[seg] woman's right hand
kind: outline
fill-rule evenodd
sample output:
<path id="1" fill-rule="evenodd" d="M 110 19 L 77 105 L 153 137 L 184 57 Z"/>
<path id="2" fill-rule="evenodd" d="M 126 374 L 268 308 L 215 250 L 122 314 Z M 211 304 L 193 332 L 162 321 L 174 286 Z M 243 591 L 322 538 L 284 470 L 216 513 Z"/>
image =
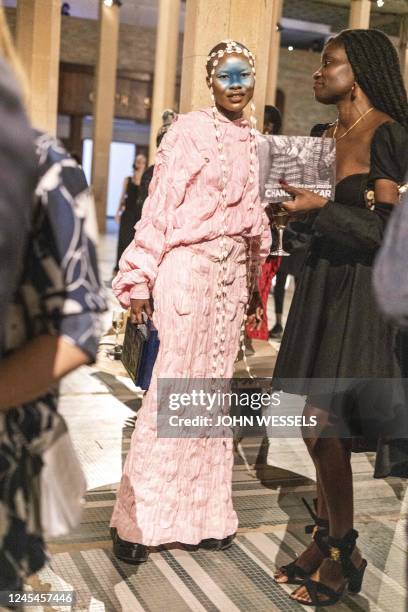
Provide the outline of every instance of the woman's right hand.
<path id="1" fill-rule="evenodd" d="M 151 319 L 153 312 L 151 306 L 150 299 L 130 299 L 130 319 L 132 323 L 136 324 L 140 324 L 144 323 L 142 313 L 143 311 Z"/>

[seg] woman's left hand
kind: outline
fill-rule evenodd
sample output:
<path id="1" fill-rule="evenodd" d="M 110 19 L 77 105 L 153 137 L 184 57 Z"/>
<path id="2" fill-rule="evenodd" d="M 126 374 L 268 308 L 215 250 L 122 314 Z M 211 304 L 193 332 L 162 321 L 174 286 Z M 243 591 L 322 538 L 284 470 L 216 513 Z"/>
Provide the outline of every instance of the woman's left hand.
<path id="1" fill-rule="evenodd" d="M 282 206 L 291 214 L 299 212 L 302 213 L 322 208 L 328 203 L 328 199 L 321 196 L 309 190 L 291 186 L 285 182 L 281 181 L 281 187 L 295 199 L 291 201 L 282 202 Z"/>

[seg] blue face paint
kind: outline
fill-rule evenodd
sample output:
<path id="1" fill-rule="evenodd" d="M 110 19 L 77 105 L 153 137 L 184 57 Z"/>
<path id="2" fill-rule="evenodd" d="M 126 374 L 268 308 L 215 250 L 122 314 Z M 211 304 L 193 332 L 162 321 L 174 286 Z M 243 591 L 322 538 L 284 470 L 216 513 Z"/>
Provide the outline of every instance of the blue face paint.
<path id="1" fill-rule="evenodd" d="M 251 67 L 247 61 L 235 56 L 230 56 L 218 67 L 213 78 L 214 83 L 222 92 L 230 88 L 239 87 L 246 89 L 254 86 L 254 80 Z"/>

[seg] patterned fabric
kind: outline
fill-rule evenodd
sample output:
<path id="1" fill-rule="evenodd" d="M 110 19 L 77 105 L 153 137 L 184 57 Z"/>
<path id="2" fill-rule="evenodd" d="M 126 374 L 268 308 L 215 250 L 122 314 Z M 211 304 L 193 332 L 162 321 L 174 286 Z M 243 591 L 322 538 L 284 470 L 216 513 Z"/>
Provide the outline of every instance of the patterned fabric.
<path id="1" fill-rule="evenodd" d="M 285 137 L 277 137 L 268 141 L 269 147 L 269 154 L 266 158 L 271 160 L 270 164 L 269 173 L 266 178 L 266 183 L 275 185 L 279 184 L 279 180 L 284 179 L 290 184 L 315 184 L 316 180 L 316 169 L 318 169 L 318 175 L 320 179 L 326 181 L 330 177 L 332 164 L 335 157 L 335 148 L 332 148 L 332 139 L 323 139 L 322 146 L 316 146 L 316 142 L 312 139 L 306 140 L 302 137 L 298 139 L 295 137 L 291 137 L 289 142 Z M 265 174 L 266 169 L 262 169 L 261 176 Z"/>
<path id="2" fill-rule="evenodd" d="M 19 288 L 13 304 L 9 309 L 5 340 L 6 350 L 10 352 L 25 344 L 28 340 L 43 334 L 63 336 L 87 353 L 92 362 L 95 358 L 99 334 L 99 315 L 106 307 L 98 276 L 95 246 L 96 226 L 92 218 L 92 202 L 83 172 L 56 140 L 47 135 L 35 133 L 35 143 L 39 172 L 30 238 L 28 242 L 25 267 Z M 41 469 L 41 454 L 51 442 L 57 428 L 66 427 L 57 411 L 58 392 L 55 388 L 41 398 L 0 415 L 0 589 L 20 589 L 24 577 L 39 570 L 47 560 L 40 528 L 38 479 Z"/>
<path id="3" fill-rule="evenodd" d="M 261 266 L 261 273 L 258 284 L 259 292 L 263 308 L 263 313 L 262 322 L 259 329 L 255 329 L 249 325 L 246 326 L 246 333 L 250 339 L 268 340 L 268 331 L 267 304 L 273 278 L 274 278 L 281 264 L 281 257 L 271 257 Z"/>
<path id="4" fill-rule="evenodd" d="M 124 540 L 154 546 L 178 541 L 194 545 L 207 538 L 221 539 L 235 533 L 237 526 L 237 516 L 232 504 L 233 441 L 228 430 L 223 438 L 219 427 L 216 438 L 209 425 L 205 438 L 175 437 L 158 418 L 160 414 L 160 379 L 179 379 L 183 381 L 211 378 L 211 357 L 217 321 L 215 308 L 219 267 L 219 245 L 217 239 L 196 245 L 182 246 L 173 249 L 165 255 L 160 266 L 153 291 L 154 309 L 153 321 L 159 332 L 160 346 L 150 386 L 138 415 L 123 473 L 110 526 L 117 528 L 119 536 Z M 225 346 L 226 378 L 231 378 L 238 349 L 241 324 L 248 297 L 246 253 L 245 239 L 227 237 L 228 260 L 226 274 L 227 282 Z"/>
<path id="5" fill-rule="evenodd" d="M 144 204 L 141 219 L 137 225 L 134 240 L 124 252 L 119 265 L 119 272 L 112 283 L 114 292 L 124 309 L 129 307 L 131 298 L 147 299 L 153 289 L 159 266 L 165 254 L 180 245 L 186 246 L 220 238 L 224 224 L 221 208 L 221 170 L 218 155 L 218 146 L 213 123 L 212 109 L 203 109 L 179 116 L 165 136 L 157 153 L 153 176 L 149 189 L 149 195 Z M 227 204 L 225 224 L 227 237 L 242 236 L 248 239 L 261 239 L 259 259 L 264 260 L 269 252 L 271 240 L 268 220 L 259 200 L 258 167 L 256 162 L 256 178 L 252 185 L 248 179 L 250 163 L 250 128 L 248 122 L 242 118 L 232 121 L 220 114 L 220 131 L 224 147 L 228 153 L 226 161 L 229 171 L 228 181 L 225 187 L 227 194 Z"/>
<path id="6" fill-rule="evenodd" d="M 164 438 L 157 425 L 157 416 L 161 414 L 157 396 L 158 380 L 167 378 L 188 380 L 211 377 L 216 334 L 222 344 L 226 378 L 231 377 L 238 349 L 241 325 L 248 297 L 247 276 L 254 272 L 259 260 L 268 254 L 271 240 L 268 220 L 261 206 L 257 179 L 253 185 L 249 180 L 250 162 L 250 127 L 245 119 L 230 121 L 220 114 L 220 131 L 230 175 L 226 186 L 227 208 L 224 221 L 220 204 L 223 198 L 218 149 L 211 108 L 180 116 L 164 138 L 158 153 L 148 197 L 144 205 L 141 221 L 137 224 L 134 241 L 122 256 L 119 273 L 113 283 L 114 292 L 123 306 L 129 306 L 129 299 L 148 297 L 151 290 L 154 303 L 153 322 L 158 330 L 160 346 L 149 389 L 139 412 L 111 523 L 123 540 L 150 545 L 157 545 L 177 541 L 195 545 L 205 538 L 223 538 L 234 533 L 237 527 L 237 516 L 232 506 L 231 489 L 233 446 L 231 438 Z M 219 334 L 217 308 L 220 261 L 220 240 L 225 224 L 225 333 Z M 250 271 L 247 262 L 248 245 L 252 250 Z"/>

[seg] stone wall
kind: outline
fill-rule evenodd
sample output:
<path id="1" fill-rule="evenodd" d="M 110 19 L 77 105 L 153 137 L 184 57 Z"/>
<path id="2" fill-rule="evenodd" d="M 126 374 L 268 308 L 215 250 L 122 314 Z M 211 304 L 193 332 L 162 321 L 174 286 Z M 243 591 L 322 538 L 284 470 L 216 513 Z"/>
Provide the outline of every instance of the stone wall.
<path id="1" fill-rule="evenodd" d="M 278 87 L 284 94 L 285 100 L 283 129 L 281 133 L 288 134 L 308 135 L 312 126 L 317 123 L 324 123 L 334 120 L 336 116 L 335 108 L 317 103 L 314 99 L 312 84 L 312 75 L 320 64 L 320 53 L 300 50 L 290 51 L 281 47 L 278 77 Z"/>
<path id="2" fill-rule="evenodd" d="M 98 22 L 94 20 L 69 17 L 62 17 L 61 40 L 61 49 L 60 54 L 62 62 L 77 64 L 84 64 L 93 66 L 96 64 L 98 47 Z M 156 30 L 142 28 L 134 25 L 120 24 L 118 69 L 140 73 L 152 73 L 154 69 L 154 52 L 156 41 Z M 6 9 L 7 19 L 13 33 L 15 32 L 16 16 L 16 9 Z M 179 55 L 181 59 L 182 41 L 182 35 L 180 35 Z M 177 65 L 182 65 L 180 60 Z"/>
<path id="3" fill-rule="evenodd" d="M 321 106 L 314 101 L 312 87 L 312 74 L 319 65 L 319 53 L 297 50 L 290 52 L 282 47 L 280 51 L 278 86 L 283 92 L 285 97 L 285 107 L 283 133 L 290 134 L 308 134 L 312 125 L 319 122 L 331 121 L 335 116 L 334 108 Z M 118 69 L 138 74 L 143 73 L 152 74 L 154 69 L 154 53 L 156 38 L 156 31 L 125 24 L 121 24 L 120 28 Z M 95 66 L 98 46 L 98 23 L 92 20 L 62 17 L 61 62 Z M 15 9 L 7 9 L 7 18 L 13 32 L 15 31 Z M 181 34 L 179 48 L 179 74 L 181 65 L 182 39 Z"/>

